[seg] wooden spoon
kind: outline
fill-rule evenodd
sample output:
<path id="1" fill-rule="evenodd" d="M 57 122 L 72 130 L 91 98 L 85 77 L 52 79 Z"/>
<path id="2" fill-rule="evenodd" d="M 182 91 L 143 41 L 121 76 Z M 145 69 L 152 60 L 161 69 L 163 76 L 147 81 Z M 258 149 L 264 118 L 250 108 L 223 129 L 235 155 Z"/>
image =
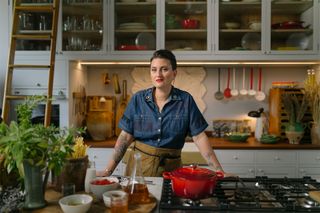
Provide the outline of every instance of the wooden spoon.
<path id="1" fill-rule="evenodd" d="M 255 89 L 254 91 L 253 88 L 253 68 L 251 68 L 250 77 L 250 91 L 249 89 L 248 93 L 250 96 L 254 96 L 256 93 Z"/>
<path id="2" fill-rule="evenodd" d="M 230 80 L 230 68 L 228 68 L 228 76 L 227 83 L 227 87 L 224 91 L 224 94 L 225 98 L 229 98 L 232 97 L 231 92 L 231 90 L 229 86 Z"/>

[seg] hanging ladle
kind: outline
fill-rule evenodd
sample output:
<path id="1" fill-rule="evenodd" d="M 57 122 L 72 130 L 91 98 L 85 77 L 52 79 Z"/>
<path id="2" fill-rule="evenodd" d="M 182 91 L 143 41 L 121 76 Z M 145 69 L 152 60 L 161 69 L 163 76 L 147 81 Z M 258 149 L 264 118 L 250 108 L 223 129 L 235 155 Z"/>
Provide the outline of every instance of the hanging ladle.
<path id="1" fill-rule="evenodd" d="M 220 85 L 220 77 L 221 71 L 219 67 L 218 70 L 218 90 L 215 94 L 216 101 L 217 100 L 222 100 L 224 98 L 224 94 L 221 92 Z"/>
<path id="2" fill-rule="evenodd" d="M 233 69 L 233 87 L 231 91 L 231 95 L 234 96 L 238 96 L 239 92 L 236 88 L 235 81 L 236 75 L 236 71 L 234 67 Z"/>
<path id="3" fill-rule="evenodd" d="M 229 86 L 230 80 L 230 68 L 228 68 L 228 76 L 227 83 L 227 87 L 224 91 L 224 94 L 225 98 L 229 98 L 232 97 L 231 92 L 231 90 Z"/>
<path id="4" fill-rule="evenodd" d="M 243 67 L 243 71 L 242 75 L 243 73 L 242 80 L 242 89 L 240 90 L 240 94 L 243 95 L 247 95 L 248 93 L 248 92 L 245 88 L 245 67 Z"/>
<path id="5" fill-rule="evenodd" d="M 262 74 L 262 69 L 260 66 L 259 71 L 259 79 L 258 86 L 258 90 L 255 96 L 256 100 L 261 101 L 263 101 L 264 100 L 266 96 L 264 92 L 261 91 Z"/>
<path id="6" fill-rule="evenodd" d="M 249 89 L 248 93 L 250 96 L 254 96 L 256 93 L 255 89 L 254 91 L 253 88 L 253 68 L 251 68 L 250 77 L 250 91 Z"/>

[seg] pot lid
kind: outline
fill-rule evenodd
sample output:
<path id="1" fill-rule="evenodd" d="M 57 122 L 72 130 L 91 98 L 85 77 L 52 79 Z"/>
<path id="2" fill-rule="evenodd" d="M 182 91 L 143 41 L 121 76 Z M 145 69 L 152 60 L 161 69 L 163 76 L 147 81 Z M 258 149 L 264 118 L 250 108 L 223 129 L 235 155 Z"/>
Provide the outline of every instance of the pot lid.
<path id="1" fill-rule="evenodd" d="M 189 179 L 206 179 L 211 178 L 216 176 L 216 174 L 214 171 L 204 168 L 200 168 L 195 165 L 191 165 L 193 166 L 183 167 L 179 168 L 171 172 L 172 175 L 176 177 L 184 178 Z"/>

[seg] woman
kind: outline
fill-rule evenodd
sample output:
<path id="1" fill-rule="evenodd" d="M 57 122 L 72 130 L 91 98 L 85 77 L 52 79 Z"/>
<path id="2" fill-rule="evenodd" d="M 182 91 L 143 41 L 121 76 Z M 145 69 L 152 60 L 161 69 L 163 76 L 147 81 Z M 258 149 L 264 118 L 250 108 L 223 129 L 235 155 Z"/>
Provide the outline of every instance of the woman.
<path id="1" fill-rule="evenodd" d="M 219 171 L 224 172 L 212 148 L 204 131 L 208 125 L 198 108 L 194 100 L 190 94 L 176 88 L 172 85 L 177 74 L 177 68 L 176 59 L 172 52 L 168 50 L 157 50 L 153 55 L 151 59 L 150 72 L 153 87 L 148 89 L 137 92 L 131 99 L 122 118 L 119 123 L 119 126 L 122 130 L 115 144 L 113 156 L 104 171 L 98 173 L 99 176 L 107 176 L 111 175 L 113 171 L 121 160 L 131 144 L 134 152 L 140 152 L 142 156 L 142 167 L 144 176 L 161 176 L 163 171 L 171 171 L 181 166 L 181 150 L 184 145 L 186 137 L 189 133 L 200 152 L 211 168 L 215 171 Z M 130 175 L 134 163 L 133 156 L 133 152 L 130 153 L 125 175 Z"/>

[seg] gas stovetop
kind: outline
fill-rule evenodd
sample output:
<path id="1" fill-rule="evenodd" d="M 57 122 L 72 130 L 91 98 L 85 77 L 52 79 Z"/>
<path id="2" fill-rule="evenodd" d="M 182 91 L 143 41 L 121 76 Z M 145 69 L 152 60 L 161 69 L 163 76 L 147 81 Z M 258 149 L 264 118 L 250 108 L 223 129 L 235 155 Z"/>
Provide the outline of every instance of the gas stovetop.
<path id="1" fill-rule="evenodd" d="M 308 196 L 310 191 L 320 191 L 320 183 L 310 177 L 296 178 L 279 178 L 257 177 L 255 178 L 241 178 L 241 182 L 236 178 L 226 178 L 218 181 L 216 188 L 213 194 L 208 198 L 196 201 L 193 201 L 174 196 L 171 186 L 171 180 L 164 179 L 161 200 L 160 199 L 159 209 L 161 213 L 170 212 L 189 212 L 187 213 L 196 212 L 320 212 L 320 204 Z"/>

